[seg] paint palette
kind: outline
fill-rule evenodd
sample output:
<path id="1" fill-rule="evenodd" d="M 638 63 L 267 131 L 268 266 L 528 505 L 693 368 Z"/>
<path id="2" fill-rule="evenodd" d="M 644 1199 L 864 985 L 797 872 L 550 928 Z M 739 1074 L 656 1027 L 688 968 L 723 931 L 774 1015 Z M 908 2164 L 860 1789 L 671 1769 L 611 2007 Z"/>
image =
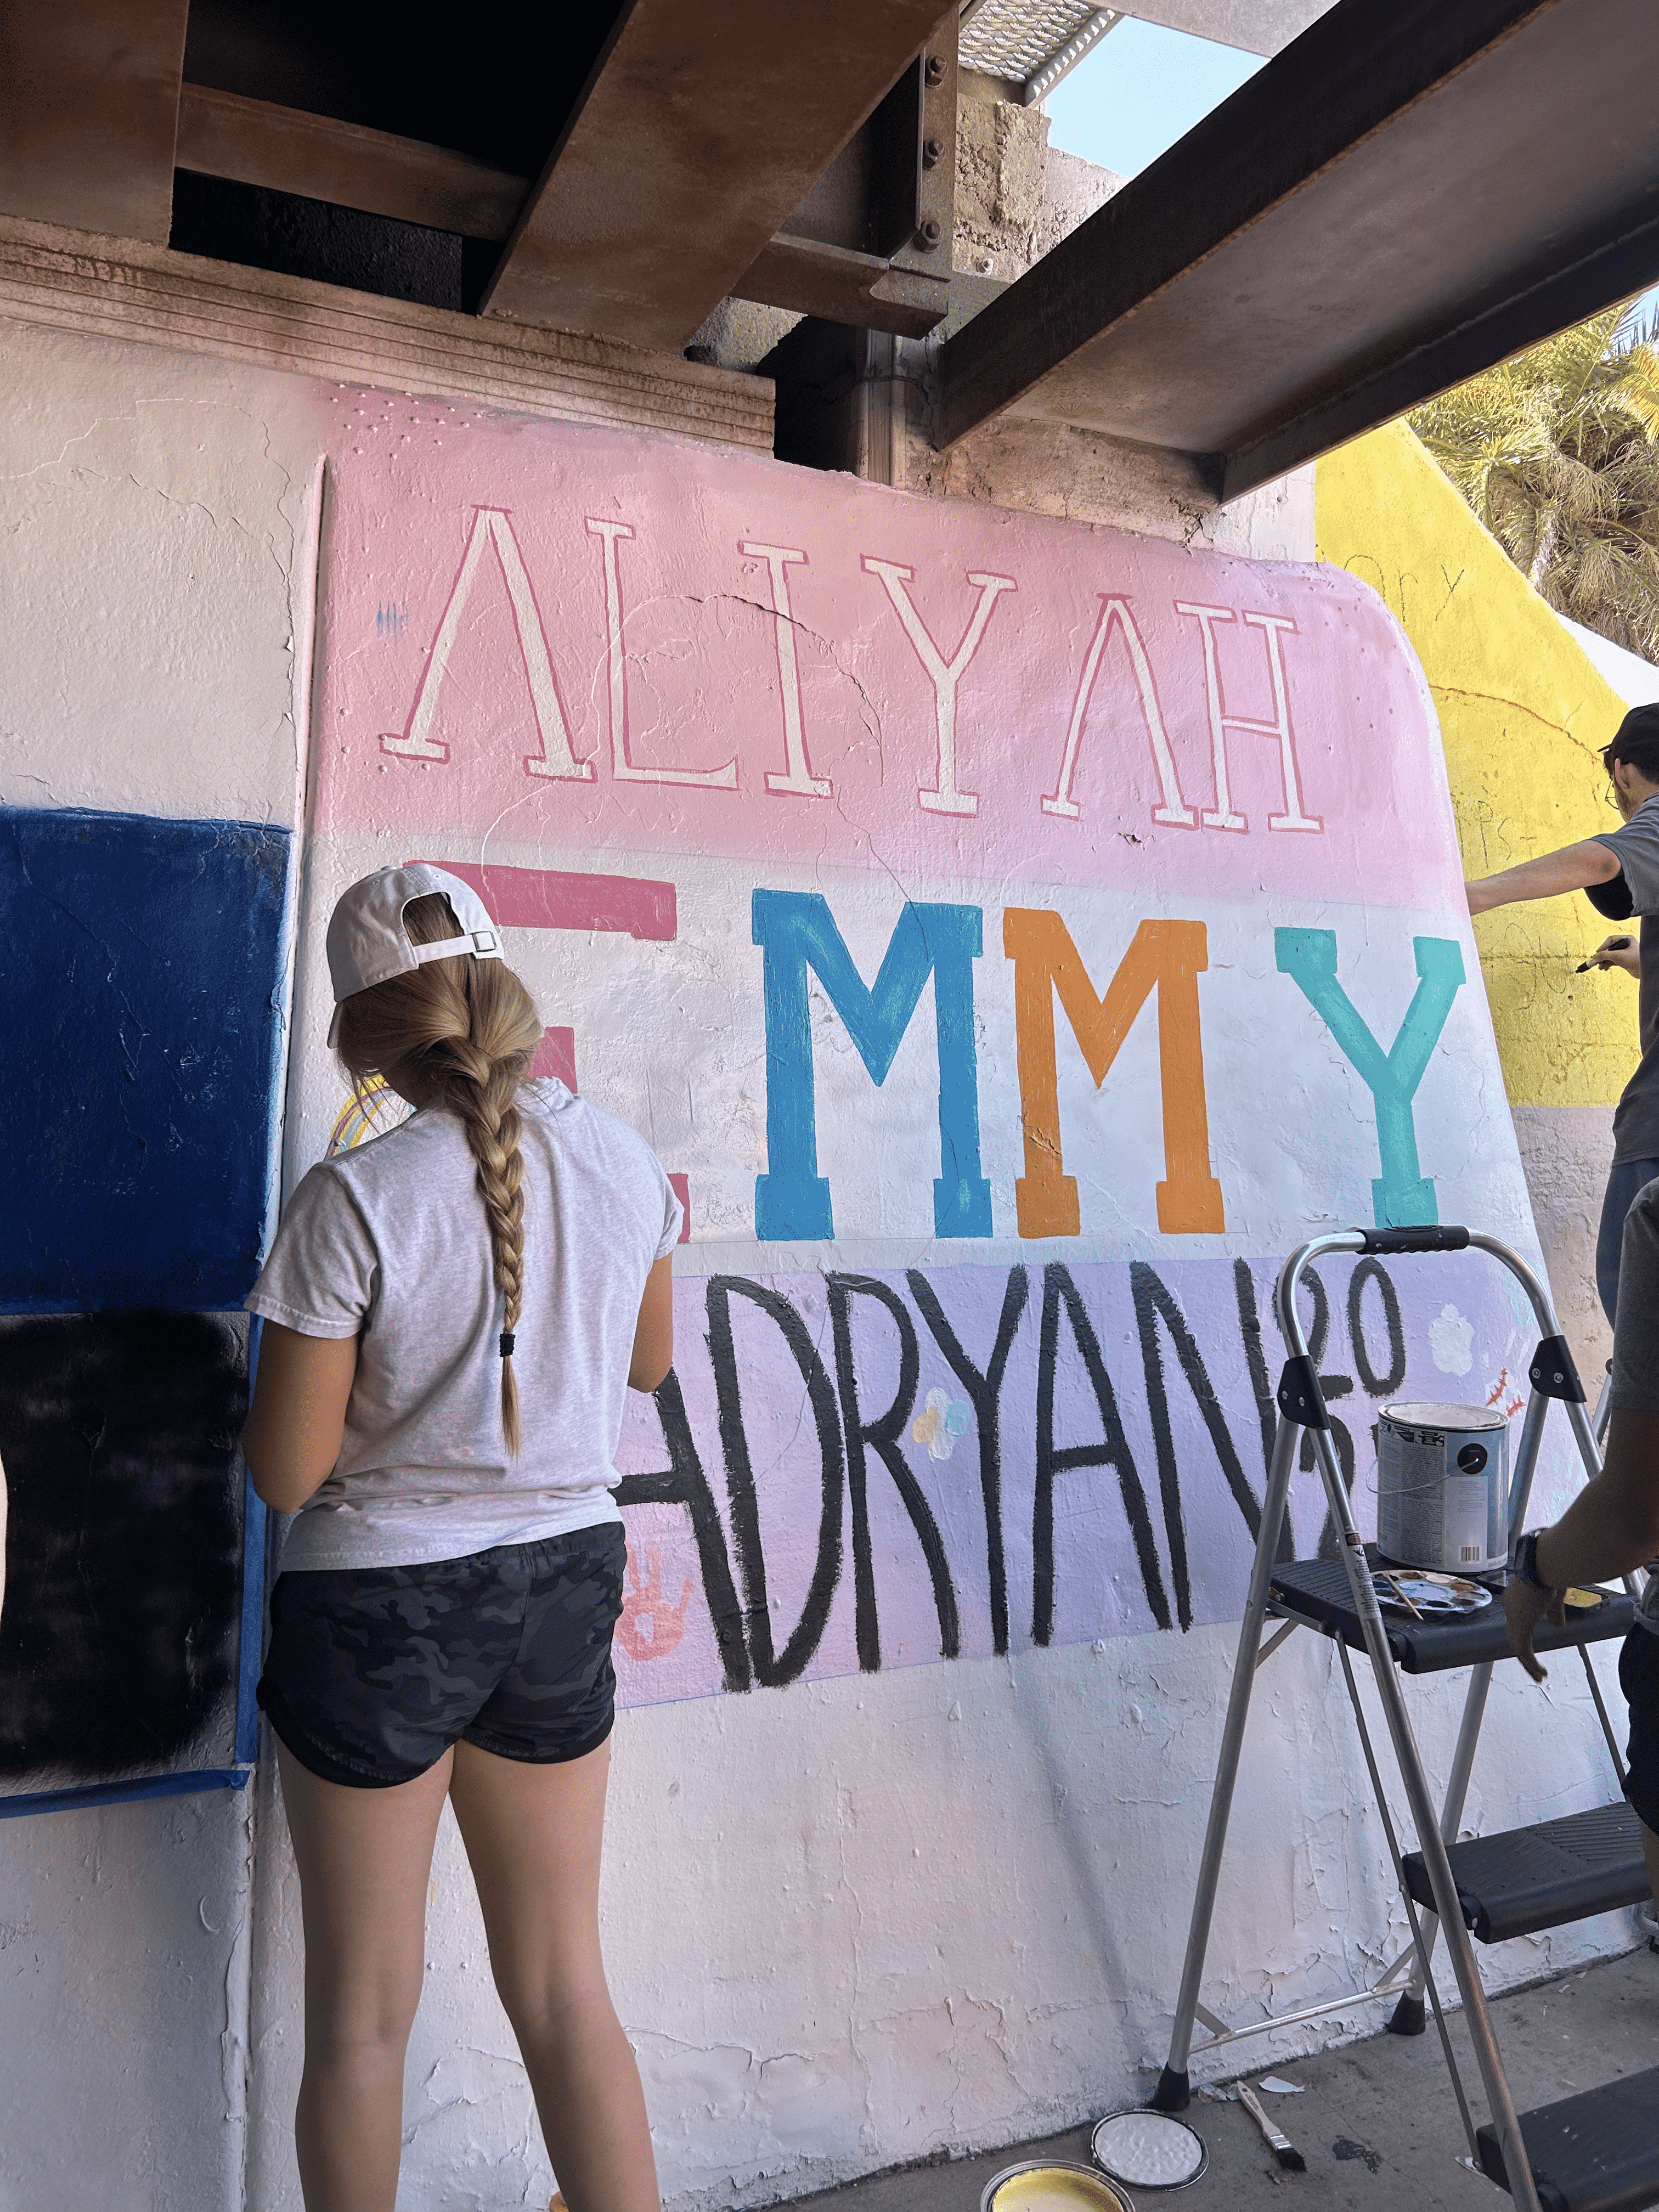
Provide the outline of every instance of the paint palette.
<path id="1" fill-rule="evenodd" d="M 1042 2160 L 1008 2168 L 991 2179 L 981 2197 L 980 2212 L 1134 2212 L 1131 2200 L 1119 2187 L 1090 2168 L 1064 2161 Z"/>
<path id="2" fill-rule="evenodd" d="M 1172 2115 L 1144 2108 L 1121 2112 L 1103 2119 L 1093 2130 L 1090 2146 L 1093 2160 L 1113 2180 L 1159 2191 L 1180 2189 L 1197 2179 L 1207 2166 L 1207 2150 L 1202 2139 L 1191 2126 Z"/>
<path id="3" fill-rule="evenodd" d="M 1463 1577 L 1408 1574 L 1402 1572 L 1390 1576 L 1378 1575 L 1373 1577 L 1373 1586 L 1381 1606 L 1409 1614 L 1413 1605 L 1420 1614 L 1442 1617 L 1464 1615 L 1480 1610 L 1493 1602 L 1491 1589 Z"/>

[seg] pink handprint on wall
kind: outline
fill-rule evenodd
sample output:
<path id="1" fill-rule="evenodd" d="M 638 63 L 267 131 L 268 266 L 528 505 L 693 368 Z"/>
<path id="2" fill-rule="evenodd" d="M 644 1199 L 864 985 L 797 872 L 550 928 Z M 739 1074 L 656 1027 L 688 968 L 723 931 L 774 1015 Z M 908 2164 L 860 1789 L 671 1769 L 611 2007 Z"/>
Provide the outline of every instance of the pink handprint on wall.
<path id="1" fill-rule="evenodd" d="M 678 1646 L 684 1635 L 685 1612 L 694 1587 L 691 1579 L 685 1579 L 678 1605 L 667 1601 L 663 1592 L 661 1550 L 659 1544 L 651 1540 L 647 1547 L 647 1574 L 641 1574 L 637 1550 L 629 1544 L 623 1613 L 614 1633 L 629 1657 L 644 1662 L 670 1656 Z"/>

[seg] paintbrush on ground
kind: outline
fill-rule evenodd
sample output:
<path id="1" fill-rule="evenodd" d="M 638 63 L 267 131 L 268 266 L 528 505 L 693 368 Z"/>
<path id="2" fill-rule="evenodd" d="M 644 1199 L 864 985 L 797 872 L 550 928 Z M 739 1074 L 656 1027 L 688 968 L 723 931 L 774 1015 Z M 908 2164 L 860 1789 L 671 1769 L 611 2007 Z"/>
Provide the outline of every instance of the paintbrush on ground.
<path id="1" fill-rule="evenodd" d="M 1259 2100 L 1248 2085 L 1240 2082 L 1237 2092 L 1240 2101 L 1257 2124 L 1268 2144 L 1274 2151 L 1281 2168 L 1292 2172 L 1306 2172 L 1304 2155 L 1295 2148 L 1268 2118 Z"/>

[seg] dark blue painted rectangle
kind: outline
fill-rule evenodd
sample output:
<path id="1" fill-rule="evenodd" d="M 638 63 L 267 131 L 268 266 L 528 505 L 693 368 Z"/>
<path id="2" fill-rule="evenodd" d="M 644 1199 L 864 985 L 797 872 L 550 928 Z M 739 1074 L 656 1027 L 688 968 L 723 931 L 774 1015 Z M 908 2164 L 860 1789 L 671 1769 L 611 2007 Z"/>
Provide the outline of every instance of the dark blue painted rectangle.
<path id="1" fill-rule="evenodd" d="M 264 1222 L 280 1048 L 283 916 L 290 840 L 287 830 L 235 822 L 175 821 L 86 811 L 0 809 L 0 1311 L 58 1311 L 137 1307 L 199 1311 L 239 1306 L 257 1271 Z"/>

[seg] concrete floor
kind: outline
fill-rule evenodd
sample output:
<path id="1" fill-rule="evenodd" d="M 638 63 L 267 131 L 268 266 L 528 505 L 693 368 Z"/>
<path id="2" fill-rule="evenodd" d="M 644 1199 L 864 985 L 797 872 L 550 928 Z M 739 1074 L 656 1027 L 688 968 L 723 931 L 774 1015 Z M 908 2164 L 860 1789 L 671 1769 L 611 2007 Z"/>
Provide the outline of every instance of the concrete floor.
<path id="1" fill-rule="evenodd" d="M 1289 2212 L 1298 2203 L 1322 2212 L 1498 2212 L 1507 2198 L 1459 2162 L 1468 2151 L 1432 2018 L 1422 2039 L 1382 2035 L 1303 2061 L 1279 2063 L 1273 2071 L 1305 2086 L 1303 2095 L 1261 2097 L 1263 2107 L 1307 2160 L 1305 2174 L 1283 2173 L 1250 2118 L 1237 2104 L 1195 2098 L 1186 2117 L 1206 2141 L 1211 2161 L 1202 2179 L 1176 2197 L 1142 2191 L 1139 2212 L 1164 2201 L 1185 2212 L 1252 2212 L 1259 2206 Z M 1607 2080 L 1659 2065 L 1659 1956 L 1645 1948 L 1494 2002 L 1494 2023 L 1516 2106 L 1522 2111 Z M 1085 2128 L 981 2156 L 885 2174 L 793 2203 L 792 2212 L 976 2212 L 986 2181 L 1006 2166 L 1044 2154 L 1087 2162 L 1089 2130 Z M 1461 2014 L 1448 2022 L 1477 2125 L 1487 2118 Z"/>

